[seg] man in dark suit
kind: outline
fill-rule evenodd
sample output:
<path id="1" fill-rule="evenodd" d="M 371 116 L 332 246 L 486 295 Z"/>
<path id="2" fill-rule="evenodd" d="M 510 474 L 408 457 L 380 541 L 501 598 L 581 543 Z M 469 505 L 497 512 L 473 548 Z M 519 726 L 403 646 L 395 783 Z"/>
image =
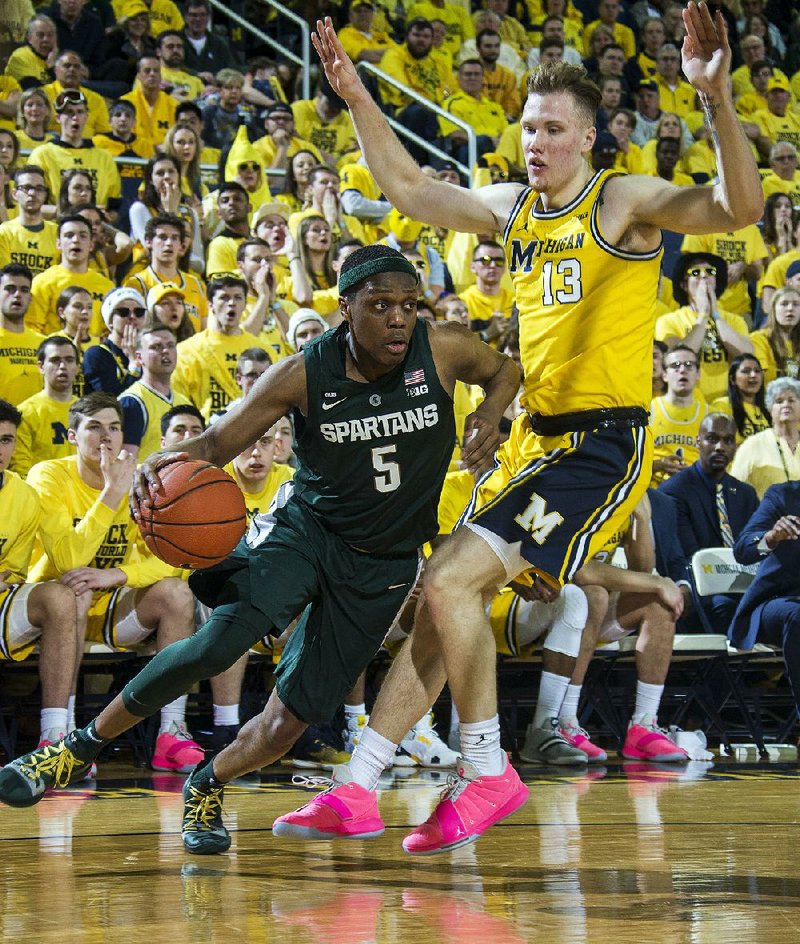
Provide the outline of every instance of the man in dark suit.
<path id="1" fill-rule="evenodd" d="M 800 483 L 795 481 L 771 486 L 734 546 L 734 555 L 739 563 L 750 564 L 760 562 L 756 577 L 743 596 L 734 616 L 729 633 L 730 642 L 739 649 L 751 649 L 757 641 L 782 646 L 787 675 L 800 714 Z"/>
<path id="2" fill-rule="evenodd" d="M 699 428 L 698 441 L 699 459 L 693 465 L 672 477 L 658 489 L 659 494 L 666 495 L 675 503 L 678 527 L 678 538 L 685 555 L 685 580 L 692 582 L 691 559 L 696 551 L 707 548 L 732 546 L 758 506 L 757 494 L 751 486 L 725 472 L 736 451 L 736 427 L 731 417 L 721 413 L 714 413 L 705 417 Z M 682 628 L 688 631 L 726 632 L 739 600 L 737 596 L 720 594 L 698 600 L 703 612 L 689 612 L 684 616 Z"/>

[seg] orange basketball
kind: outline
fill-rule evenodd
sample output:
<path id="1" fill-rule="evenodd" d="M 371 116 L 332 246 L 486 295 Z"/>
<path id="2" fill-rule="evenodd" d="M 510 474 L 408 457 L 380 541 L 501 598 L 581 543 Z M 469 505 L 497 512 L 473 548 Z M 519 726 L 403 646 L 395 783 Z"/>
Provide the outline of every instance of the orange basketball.
<path id="1" fill-rule="evenodd" d="M 197 569 L 209 567 L 225 559 L 241 539 L 246 527 L 246 509 L 243 494 L 235 481 L 221 469 L 205 461 L 189 460 L 174 463 L 163 468 L 159 474 L 164 489 L 156 493 L 153 508 L 140 506 L 139 528 L 148 547 L 155 555 L 172 566 Z"/>

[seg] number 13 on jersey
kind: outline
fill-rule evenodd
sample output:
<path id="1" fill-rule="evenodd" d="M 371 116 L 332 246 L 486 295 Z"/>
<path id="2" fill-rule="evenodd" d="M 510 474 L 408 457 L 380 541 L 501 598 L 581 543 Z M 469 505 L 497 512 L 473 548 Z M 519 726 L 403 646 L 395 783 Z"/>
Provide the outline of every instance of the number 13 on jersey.
<path id="1" fill-rule="evenodd" d="M 570 304 L 578 302 L 582 297 L 581 268 L 579 260 L 572 258 L 560 259 L 555 265 L 553 261 L 546 261 L 542 267 L 542 301 L 544 305 L 563 304 Z M 553 290 L 553 275 L 554 267 L 556 275 L 562 277 L 564 287 Z"/>

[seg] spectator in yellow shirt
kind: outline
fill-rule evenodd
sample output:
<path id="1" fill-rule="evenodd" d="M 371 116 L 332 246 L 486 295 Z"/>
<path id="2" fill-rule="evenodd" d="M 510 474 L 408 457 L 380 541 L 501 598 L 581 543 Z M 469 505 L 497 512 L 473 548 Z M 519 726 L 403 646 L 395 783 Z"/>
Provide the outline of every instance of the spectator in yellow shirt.
<path id="1" fill-rule="evenodd" d="M 769 159 L 770 173 L 763 178 L 762 182 L 765 198 L 774 193 L 782 193 L 788 195 L 794 207 L 800 206 L 800 172 L 798 168 L 798 154 L 796 145 L 787 140 L 781 140 L 772 145 L 769 152 Z"/>
<path id="2" fill-rule="evenodd" d="M 358 148 L 355 133 L 349 113 L 342 99 L 335 93 L 326 79 L 322 76 L 315 99 L 296 101 L 291 105 L 298 135 L 312 144 L 320 151 L 327 162 L 333 165 L 345 154 Z"/>
<path id="3" fill-rule="evenodd" d="M 175 30 L 166 29 L 158 37 L 156 45 L 158 58 L 161 62 L 161 77 L 165 88 L 172 97 L 179 101 L 194 100 L 200 98 L 205 89 L 205 84 L 199 77 L 185 70 L 185 42 L 181 33 Z"/>
<path id="4" fill-rule="evenodd" d="M 784 77 L 773 75 L 767 85 L 767 110 L 757 112 L 751 117 L 758 126 L 759 134 L 755 144 L 764 160 L 768 159 L 772 145 L 780 141 L 789 141 L 797 148 L 800 144 L 800 116 L 789 109 L 790 97 L 789 81 Z"/>
<path id="5" fill-rule="evenodd" d="M 132 102 L 136 110 L 135 135 L 141 139 L 149 139 L 156 146 L 162 144 L 169 128 L 174 124 L 177 101 L 161 89 L 161 64 L 157 58 L 146 56 L 139 60 L 136 80 L 133 91 L 123 96 L 122 99 Z"/>
<path id="6" fill-rule="evenodd" d="M 18 81 L 23 89 L 44 85 L 50 78 L 50 70 L 54 64 L 58 51 L 56 28 L 52 19 L 44 13 L 37 13 L 28 23 L 26 35 L 26 43 L 12 51 L 6 64 L 5 73 Z"/>
<path id="7" fill-rule="evenodd" d="M 615 42 L 622 46 L 626 60 L 636 55 L 636 40 L 633 31 L 628 27 L 618 21 L 620 6 L 619 0 L 600 0 L 597 7 L 598 19 L 588 24 L 584 32 L 584 49 L 586 56 L 590 55 L 590 48 L 593 33 L 601 24 L 612 30 Z"/>
<path id="8" fill-rule="evenodd" d="M 376 8 L 371 0 L 353 0 L 348 11 L 348 24 L 339 31 L 340 41 L 353 62 L 361 61 L 379 64 L 385 52 L 397 44 L 386 32 L 374 29 L 372 25 Z"/>
<path id="9" fill-rule="evenodd" d="M 501 47 L 501 38 L 499 32 L 484 28 L 476 37 L 476 47 L 483 69 L 483 93 L 485 97 L 500 105 L 509 121 L 518 119 L 521 111 L 521 97 L 516 74 L 511 70 L 498 63 Z"/>
<path id="10" fill-rule="evenodd" d="M 110 126 L 107 105 L 101 96 L 82 85 L 82 80 L 86 73 L 86 68 L 80 56 L 71 50 L 67 50 L 60 53 L 54 64 L 55 80 L 42 87 L 54 110 L 51 119 L 50 130 L 59 131 L 59 126 L 54 106 L 59 95 L 66 90 L 74 90 L 82 92 L 88 112 L 85 135 L 89 139 L 97 133 L 110 131 Z"/>
<path id="11" fill-rule="evenodd" d="M 656 62 L 657 70 L 654 80 L 658 86 L 660 98 L 660 107 L 664 110 L 676 114 L 680 117 L 685 119 L 688 114 L 695 110 L 695 92 L 691 85 L 680 78 L 679 72 L 680 64 L 680 54 L 678 48 L 670 43 L 666 43 L 658 51 L 656 55 Z"/>
<path id="12" fill-rule="evenodd" d="M 477 136 L 477 156 L 493 150 L 508 125 L 502 106 L 482 95 L 484 69 L 479 59 L 463 61 L 458 70 L 457 79 L 460 91 L 447 98 L 442 106 L 446 111 L 471 125 Z M 438 120 L 440 136 L 444 138 L 444 148 L 458 161 L 467 165 L 467 132 L 440 116 Z"/>

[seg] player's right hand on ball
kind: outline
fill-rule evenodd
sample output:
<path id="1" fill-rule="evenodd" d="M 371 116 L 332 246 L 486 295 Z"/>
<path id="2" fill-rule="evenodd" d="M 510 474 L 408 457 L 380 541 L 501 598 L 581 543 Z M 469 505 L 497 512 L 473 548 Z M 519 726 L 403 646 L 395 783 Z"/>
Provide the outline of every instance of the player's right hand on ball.
<path id="1" fill-rule="evenodd" d="M 162 483 L 158 471 L 176 462 L 186 461 L 190 458 L 187 452 L 155 452 L 145 459 L 134 471 L 130 491 L 130 506 L 132 515 L 136 520 L 138 513 L 138 506 L 151 507 L 154 503 L 154 497 L 155 493 L 162 490 Z"/>

